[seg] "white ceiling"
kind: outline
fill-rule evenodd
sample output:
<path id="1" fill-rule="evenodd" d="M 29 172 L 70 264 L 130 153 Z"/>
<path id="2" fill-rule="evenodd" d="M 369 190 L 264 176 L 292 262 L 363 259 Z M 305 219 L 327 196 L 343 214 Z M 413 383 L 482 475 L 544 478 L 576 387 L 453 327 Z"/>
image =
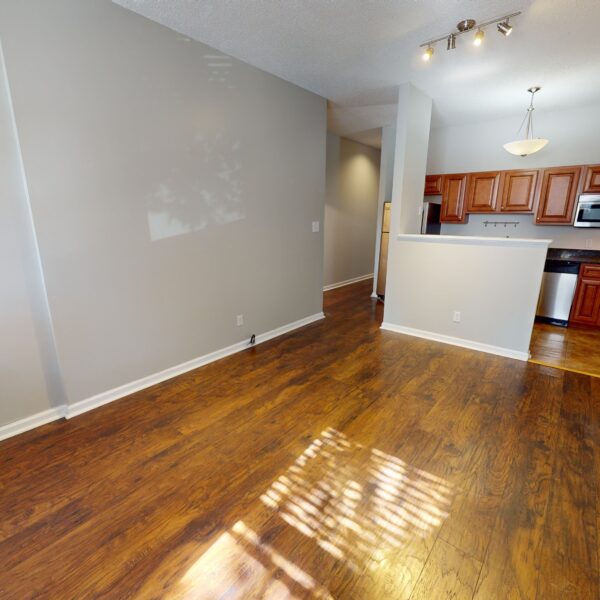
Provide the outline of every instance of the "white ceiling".
<path id="1" fill-rule="evenodd" d="M 113 0 L 119 4 L 188 36 L 312 91 L 329 99 L 330 130 L 349 136 L 377 128 L 393 119 L 398 84 L 410 81 L 434 99 L 433 127 L 522 114 L 528 102 L 527 88 L 535 84 L 544 87 L 535 100 L 539 111 L 600 102 L 600 0 L 232 0 Z M 462 19 L 473 18 L 480 22 L 517 10 L 524 12 L 513 21 L 514 33 L 506 39 L 489 26 L 484 44 L 478 48 L 472 45 L 471 33 L 458 38 L 456 51 L 447 51 L 444 42 L 438 43 L 431 63 L 421 61 L 419 43 L 448 32 Z"/>

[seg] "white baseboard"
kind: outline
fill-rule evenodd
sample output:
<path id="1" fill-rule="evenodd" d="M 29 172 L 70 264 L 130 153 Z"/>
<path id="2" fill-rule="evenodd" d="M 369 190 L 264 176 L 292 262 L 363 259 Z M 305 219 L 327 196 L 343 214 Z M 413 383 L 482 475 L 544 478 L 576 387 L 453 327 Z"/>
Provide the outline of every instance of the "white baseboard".
<path id="1" fill-rule="evenodd" d="M 243 341 L 158 372 L 67 406 L 65 418 L 73 417 L 141 390 L 202 366 L 213 362 L 249 348 L 249 341 Z M 316 321 L 324 318 L 324 314 L 320 312 L 256 336 L 255 344 L 259 344 Z"/>
<path id="2" fill-rule="evenodd" d="M 47 410 L 6 425 L 0 427 L 0 440 L 8 438 L 39 426 L 64 417 L 70 418 L 114 401 L 146 388 L 207 364 L 241 351 L 250 347 L 247 341 L 243 341 L 180 364 L 74 403 Z M 320 312 L 256 336 L 255 345 L 262 343 L 324 318 L 324 313 Z"/>
<path id="3" fill-rule="evenodd" d="M 443 343 L 510 358 L 525 361 L 529 360 L 529 353 L 473 341 L 431 332 L 397 325 L 385 322 L 381 323 L 381 329 Z"/>
<path id="4" fill-rule="evenodd" d="M 365 275 L 360 276 L 339 282 L 325 286 L 323 287 L 323 291 L 329 291 L 341 287 L 362 281 L 373 278 L 374 274 L 370 273 Z"/>
<path id="5" fill-rule="evenodd" d="M 43 411 L 8 424 L 0 426 L 0 441 L 59 419 L 65 417 L 65 405 Z"/>

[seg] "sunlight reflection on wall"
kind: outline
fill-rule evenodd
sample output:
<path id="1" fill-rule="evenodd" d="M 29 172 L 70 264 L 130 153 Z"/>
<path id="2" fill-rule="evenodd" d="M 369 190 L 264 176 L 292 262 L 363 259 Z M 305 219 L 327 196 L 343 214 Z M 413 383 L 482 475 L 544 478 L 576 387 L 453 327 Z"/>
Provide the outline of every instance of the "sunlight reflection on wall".
<path id="1" fill-rule="evenodd" d="M 387 453 L 351 442 L 344 434 L 328 427 L 298 458 L 285 474 L 279 477 L 260 498 L 264 508 L 253 511 L 220 536 L 186 573 L 172 598 L 190 598 L 206 600 L 221 598 L 333 598 L 318 578 L 322 561 L 315 557 L 312 544 L 334 560 L 361 577 L 365 576 L 365 569 L 373 571 L 384 564 L 387 557 L 417 539 L 429 536 L 438 529 L 447 516 L 453 495 L 450 484 Z M 300 538 L 305 539 L 312 557 L 305 556 L 298 541 L 293 542 L 276 523 L 280 519 Z M 288 551 L 280 547 L 283 538 L 288 539 Z M 258 515 L 259 523 L 255 525 L 252 520 Z"/>
<path id="2" fill-rule="evenodd" d="M 150 237 L 154 241 L 205 229 L 211 225 L 221 225 L 245 219 L 241 176 L 240 141 L 230 140 L 222 133 L 211 135 L 199 133 L 195 136 L 186 164 L 173 166 L 169 177 L 157 184 L 154 190 L 147 196 L 147 214 Z M 193 177 L 189 177 L 189 173 L 193 173 Z"/>

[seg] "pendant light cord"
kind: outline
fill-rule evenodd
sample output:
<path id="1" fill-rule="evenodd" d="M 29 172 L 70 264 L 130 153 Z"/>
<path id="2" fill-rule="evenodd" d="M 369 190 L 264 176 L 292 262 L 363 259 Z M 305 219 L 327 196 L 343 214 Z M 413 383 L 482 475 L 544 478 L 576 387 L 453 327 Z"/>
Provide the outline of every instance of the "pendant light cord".
<path id="1" fill-rule="evenodd" d="M 527 122 L 525 139 L 533 139 L 533 117 L 534 105 L 533 107 L 534 96 L 537 90 L 533 91 L 530 91 L 531 95 L 531 100 L 525 116 L 517 132 L 517 137 Z"/>

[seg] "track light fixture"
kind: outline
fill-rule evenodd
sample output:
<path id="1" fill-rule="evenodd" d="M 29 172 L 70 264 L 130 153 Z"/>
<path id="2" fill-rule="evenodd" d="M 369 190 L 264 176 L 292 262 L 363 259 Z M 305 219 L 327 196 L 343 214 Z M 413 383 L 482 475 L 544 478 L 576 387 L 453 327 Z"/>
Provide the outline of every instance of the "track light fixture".
<path id="1" fill-rule="evenodd" d="M 424 52 L 422 56 L 423 60 L 427 62 L 431 59 L 434 53 L 434 51 L 433 47 L 429 46 L 428 46 Z"/>
<path id="2" fill-rule="evenodd" d="M 505 36 L 509 36 L 512 32 L 513 27 L 509 24 L 509 20 L 507 17 L 506 21 L 505 21 L 498 23 L 497 28 L 498 31 Z"/>
<path id="3" fill-rule="evenodd" d="M 504 36 L 508 36 L 512 33 L 513 27 L 509 22 L 510 19 L 521 14 L 520 12 L 516 12 L 478 24 L 474 19 L 467 19 L 460 21 L 457 25 L 455 30 L 444 35 L 425 42 L 420 45 L 421 48 L 426 48 L 423 54 L 423 61 L 430 61 L 434 53 L 434 45 L 443 40 L 447 40 L 447 50 L 454 50 L 456 47 L 456 38 L 459 36 L 472 30 L 477 26 L 477 30 L 474 37 L 473 42 L 475 46 L 479 46 L 483 43 L 485 36 L 484 28 L 488 26 L 496 24 L 499 32 Z"/>

